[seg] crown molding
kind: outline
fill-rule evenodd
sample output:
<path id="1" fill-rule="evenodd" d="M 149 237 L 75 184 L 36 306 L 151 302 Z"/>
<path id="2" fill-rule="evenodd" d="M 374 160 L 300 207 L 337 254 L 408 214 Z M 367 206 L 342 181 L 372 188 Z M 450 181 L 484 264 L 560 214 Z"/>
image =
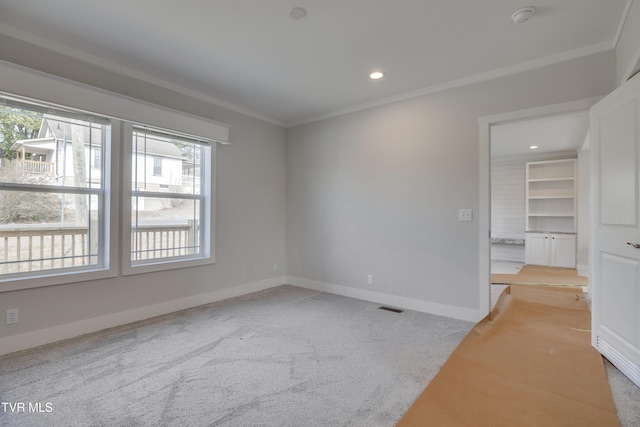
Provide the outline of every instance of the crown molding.
<path id="1" fill-rule="evenodd" d="M 613 46 L 613 41 L 607 41 L 564 52 L 557 54 L 481 73 L 439 84 L 368 102 L 337 110 L 302 121 L 294 123 L 288 124 L 287 127 L 292 127 L 377 107 L 393 103 L 408 100 L 417 97 L 436 93 L 515 74 L 536 69 L 574 59 L 615 49 Z"/>
<path id="2" fill-rule="evenodd" d="M 627 0 L 624 11 L 617 30 L 616 34 L 614 38 L 613 43 L 614 48 L 617 48 L 618 43 L 627 20 L 631 7 L 633 3 L 633 0 Z"/>
<path id="3" fill-rule="evenodd" d="M 175 84 L 147 73 L 132 69 L 112 61 L 106 60 L 95 55 L 78 50 L 61 44 L 54 41 L 42 38 L 7 25 L 0 23 L 0 33 L 16 39 L 59 54 L 103 69 L 127 77 L 155 85 L 210 104 L 214 105 L 263 121 L 279 126 L 286 127 L 285 123 L 281 121 L 230 103 L 192 89 L 187 88 L 181 85 Z"/>
<path id="4" fill-rule="evenodd" d="M 615 38 L 609 41 L 603 42 L 529 61 L 473 75 L 379 99 L 328 112 L 299 121 L 289 123 L 261 114 L 171 82 L 99 57 L 61 44 L 51 40 L 45 39 L 4 24 L 0 24 L 0 33 L 53 52 L 84 62 L 121 75 L 158 86 L 262 121 L 287 128 L 293 127 L 326 119 L 373 108 L 422 96 L 436 93 L 539 68 L 582 57 L 614 49 L 618 41 L 633 0 L 629 0 Z"/>

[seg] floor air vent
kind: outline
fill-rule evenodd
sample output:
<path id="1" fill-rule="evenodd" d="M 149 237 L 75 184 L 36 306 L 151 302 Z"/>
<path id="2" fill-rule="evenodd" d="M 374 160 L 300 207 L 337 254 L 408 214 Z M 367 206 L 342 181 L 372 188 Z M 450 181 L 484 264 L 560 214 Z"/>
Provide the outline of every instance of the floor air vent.
<path id="1" fill-rule="evenodd" d="M 396 313 L 402 313 L 404 310 L 399 309 L 386 306 L 380 306 L 379 309 Z"/>

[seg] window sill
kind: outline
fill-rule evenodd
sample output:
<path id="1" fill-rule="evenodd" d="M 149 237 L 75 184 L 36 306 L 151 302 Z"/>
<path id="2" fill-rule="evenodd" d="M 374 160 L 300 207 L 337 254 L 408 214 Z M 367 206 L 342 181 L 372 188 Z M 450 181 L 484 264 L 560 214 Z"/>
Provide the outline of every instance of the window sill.
<path id="1" fill-rule="evenodd" d="M 165 259 L 160 259 L 155 262 L 151 261 L 149 262 L 126 265 L 123 261 L 123 270 L 122 274 L 125 276 L 130 275 L 140 274 L 163 271 L 207 265 L 212 265 L 216 262 L 213 257 L 202 257 L 198 258 L 185 258 L 169 260 Z"/>
<path id="2" fill-rule="evenodd" d="M 42 272 L 42 275 L 32 275 L 28 277 L 12 276 L 0 279 L 0 293 L 5 292 L 28 289 L 82 282 L 87 282 L 102 279 L 117 277 L 117 271 L 115 267 L 109 268 L 98 268 L 90 270 L 85 269 L 76 271 L 55 271 L 47 270 Z"/>

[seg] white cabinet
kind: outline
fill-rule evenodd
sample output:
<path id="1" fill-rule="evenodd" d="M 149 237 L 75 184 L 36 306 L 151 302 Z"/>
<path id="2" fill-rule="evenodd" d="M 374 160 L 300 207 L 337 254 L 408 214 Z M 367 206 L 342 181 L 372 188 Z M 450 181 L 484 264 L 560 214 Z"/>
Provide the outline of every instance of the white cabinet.
<path id="1" fill-rule="evenodd" d="M 576 158 L 559 160 L 531 162 L 526 164 L 526 180 L 525 199 L 526 221 L 525 260 L 527 264 L 575 268 L 576 264 L 577 191 L 576 168 Z"/>
<path id="2" fill-rule="evenodd" d="M 525 260 L 526 264 L 541 265 L 556 267 L 576 268 L 576 234 L 544 233 L 527 233 L 525 245 Z"/>
<path id="3" fill-rule="evenodd" d="M 526 181 L 525 198 L 526 222 L 525 231 L 530 232 L 552 232 L 575 233 L 577 224 L 576 219 L 577 210 L 576 159 L 530 162 L 526 163 Z"/>
<path id="4" fill-rule="evenodd" d="M 525 241 L 525 264 L 542 265 L 548 265 L 549 263 L 550 246 L 549 235 L 540 233 L 527 233 Z"/>

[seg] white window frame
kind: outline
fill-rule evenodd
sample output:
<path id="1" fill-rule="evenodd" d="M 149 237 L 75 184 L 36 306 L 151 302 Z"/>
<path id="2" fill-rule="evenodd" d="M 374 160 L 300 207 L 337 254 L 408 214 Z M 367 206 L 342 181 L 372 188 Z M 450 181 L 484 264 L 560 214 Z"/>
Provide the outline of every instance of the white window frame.
<path id="1" fill-rule="evenodd" d="M 0 92 L 35 102 L 61 108 L 65 111 L 92 112 L 97 115 L 111 118 L 111 155 L 103 159 L 103 169 L 116 172 L 117 165 L 122 163 L 122 143 L 131 142 L 131 123 L 138 123 L 187 135 L 211 142 L 211 164 L 214 171 L 217 144 L 227 145 L 229 140 L 229 125 L 179 111 L 37 71 L 0 60 Z M 114 172 L 104 184 L 104 196 L 109 205 L 105 212 L 105 222 L 109 227 L 103 238 L 108 264 L 102 269 L 92 271 L 47 273 L 18 280 L 0 281 L 0 292 L 77 282 L 83 282 L 118 276 L 121 257 L 125 257 L 122 248 L 131 248 L 123 243 L 128 233 L 121 239 L 120 228 L 121 222 L 130 228 L 130 209 L 131 197 L 121 195 L 123 176 Z M 214 251 L 215 173 L 210 173 L 206 180 L 210 185 L 209 198 L 207 202 L 210 207 L 208 216 L 200 219 L 209 225 L 209 230 L 203 238 L 202 243 L 208 250 L 202 258 L 151 265 L 132 268 L 129 261 L 122 266 L 123 274 L 131 274 L 208 264 L 214 263 Z M 130 250 L 126 249 L 126 258 L 130 260 Z M 121 221 L 124 214 L 127 221 Z"/>
<path id="2" fill-rule="evenodd" d="M 101 171 L 101 189 L 58 186 L 49 185 L 45 186 L 29 184 L 0 184 L 0 188 L 10 191 L 18 190 L 47 193 L 82 194 L 98 197 L 98 205 L 101 212 L 98 217 L 98 231 L 100 243 L 98 254 L 98 262 L 94 265 L 67 267 L 46 270 L 30 271 L 0 275 L 0 292 L 40 287 L 113 277 L 117 275 L 118 261 L 117 252 L 111 243 L 115 238 L 114 224 L 117 228 L 119 191 L 119 183 L 117 174 L 112 173 L 111 167 L 113 156 L 119 156 L 119 147 L 115 135 L 119 133 L 120 121 L 108 121 L 111 128 L 111 140 L 107 142 L 106 147 L 102 147 L 103 153 L 104 167 Z M 91 116 L 96 117 L 94 113 L 82 112 L 69 108 L 51 105 L 33 100 L 25 100 L 7 93 L 0 93 L 0 97 L 5 98 L 6 103 L 34 111 L 45 110 L 57 115 L 69 117 L 78 116 L 84 120 L 91 120 Z"/>
<path id="3" fill-rule="evenodd" d="M 215 263 L 215 223 L 214 219 L 215 205 L 215 185 L 216 145 L 214 141 L 207 141 L 203 139 L 185 135 L 189 139 L 198 139 L 200 143 L 209 147 L 209 159 L 203 159 L 203 168 L 200 185 L 200 207 L 199 236 L 200 252 L 192 255 L 132 261 L 131 256 L 131 250 L 123 250 L 121 256 L 122 269 L 123 275 L 129 275 L 211 264 Z M 132 208 L 131 204 L 133 196 L 166 197 L 167 193 L 156 193 L 145 191 L 133 190 L 129 183 L 133 182 L 133 150 L 132 150 L 134 126 L 130 123 L 126 123 L 124 127 L 122 158 L 121 164 L 127 166 L 122 169 L 123 182 L 122 195 L 122 238 L 123 248 L 131 248 L 132 227 L 130 217 Z M 170 135 L 182 136 L 178 132 L 164 131 Z M 139 129 L 139 125 L 134 128 Z"/>

